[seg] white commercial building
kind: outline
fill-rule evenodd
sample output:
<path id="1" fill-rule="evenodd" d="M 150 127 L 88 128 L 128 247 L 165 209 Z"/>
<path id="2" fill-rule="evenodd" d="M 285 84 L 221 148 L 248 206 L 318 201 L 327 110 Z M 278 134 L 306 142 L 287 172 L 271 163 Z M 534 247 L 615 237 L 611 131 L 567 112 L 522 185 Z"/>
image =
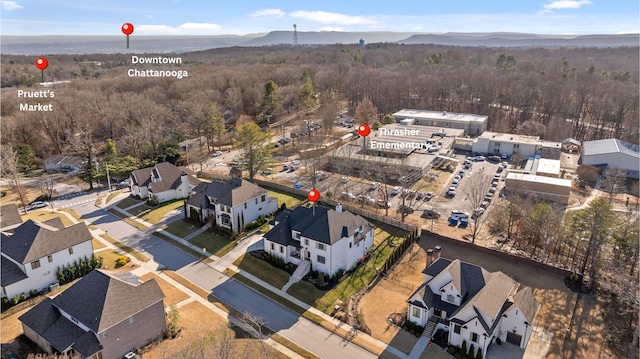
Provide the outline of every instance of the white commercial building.
<path id="1" fill-rule="evenodd" d="M 559 157 L 561 148 L 561 143 L 541 140 L 538 136 L 531 136 L 484 131 L 475 141 L 472 147 L 473 152 L 491 155 L 512 155 L 517 153 L 524 157 L 532 157 L 538 154 L 542 154 L 546 157 Z"/>
<path id="2" fill-rule="evenodd" d="M 616 139 L 602 139 L 604 140 L 587 141 L 583 142 L 582 156 L 581 159 L 582 164 L 588 165 L 614 167 L 622 169 L 626 174 L 628 178 L 639 179 L 640 161 L 640 146 Z"/>
<path id="3" fill-rule="evenodd" d="M 454 113 L 450 112 L 409 109 L 404 109 L 397 112 L 392 115 L 398 123 L 403 123 L 403 121 L 409 124 L 425 126 L 438 127 L 445 129 L 449 128 L 454 129 L 463 129 L 467 135 L 475 136 L 479 135 L 485 131 L 487 127 L 488 116 L 472 114 Z"/>

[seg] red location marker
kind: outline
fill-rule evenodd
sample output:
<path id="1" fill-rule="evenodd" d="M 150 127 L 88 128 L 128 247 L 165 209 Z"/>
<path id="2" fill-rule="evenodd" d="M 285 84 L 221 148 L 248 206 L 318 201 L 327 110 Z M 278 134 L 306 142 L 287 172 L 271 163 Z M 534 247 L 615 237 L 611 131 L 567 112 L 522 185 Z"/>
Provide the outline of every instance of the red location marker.
<path id="1" fill-rule="evenodd" d="M 309 201 L 313 202 L 317 202 L 320 198 L 320 192 L 314 189 L 313 189 L 308 192 L 308 197 Z"/>
<path id="2" fill-rule="evenodd" d="M 48 61 L 46 58 L 42 57 L 41 57 L 37 59 L 35 64 L 38 69 L 41 70 L 45 70 L 48 66 Z"/>
<path id="3" fill-rule="evenodd" d="M 134 26 L 130 23 L 124 23 L 122 26 L 122 31 L 127 37 L 127 48 L 129 48 L 129 35 L 131 35 L 132 34 L 134 30 Z"/>
<path id="4" fill-rule="evenodd" d="M 361 124 L 358 128 L 358 131 L 359 135 L 365 137 L 369 135 L 371 131 L 371 129 L 369 125 L 365 124 Z"/>

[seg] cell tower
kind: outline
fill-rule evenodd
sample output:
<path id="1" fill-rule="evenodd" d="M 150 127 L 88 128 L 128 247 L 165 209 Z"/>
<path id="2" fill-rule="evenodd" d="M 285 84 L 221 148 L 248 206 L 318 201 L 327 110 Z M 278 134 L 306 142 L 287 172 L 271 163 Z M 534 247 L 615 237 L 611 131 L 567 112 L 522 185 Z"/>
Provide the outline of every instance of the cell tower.
<path id="1" fill-rule="evenodd" d="M 293 24 L 294 31 L 293 34 L 293 45 L 296 46 L 298 45 L 297 27 L 297 25 L 295 24 Z"/>

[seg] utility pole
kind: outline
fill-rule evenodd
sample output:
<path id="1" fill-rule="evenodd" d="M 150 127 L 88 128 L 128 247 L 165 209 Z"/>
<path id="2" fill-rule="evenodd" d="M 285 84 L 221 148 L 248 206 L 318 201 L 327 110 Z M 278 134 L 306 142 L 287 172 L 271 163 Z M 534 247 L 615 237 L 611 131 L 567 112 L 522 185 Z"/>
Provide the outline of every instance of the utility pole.
<path id="1" fill-rule="evenodd" d="M 106 174 L 108 183 L 108 192 L 111 192 L 111 185 L 109 171 L 108 167 L 108 163 L 109 162 L 105 161 Z"/>

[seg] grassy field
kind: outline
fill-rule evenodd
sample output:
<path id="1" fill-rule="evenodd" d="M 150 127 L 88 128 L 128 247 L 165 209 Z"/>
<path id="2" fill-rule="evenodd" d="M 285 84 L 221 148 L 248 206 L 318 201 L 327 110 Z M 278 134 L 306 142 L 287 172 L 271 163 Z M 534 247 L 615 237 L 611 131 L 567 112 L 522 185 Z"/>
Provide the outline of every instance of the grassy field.
<path id="1" fill-rule="evenodd" d="M 143 214 L 141 213 L 137 214 L 138 217 L 143 219 L 148 222 L 154 224 L 160 222 L 165 215 L 169 212 L 176 209 L 181 207 L 184 205 L 184 201 L 182 199 L 171 202 L 160 207 L 152 210 L 148 212 Z"/>
<path id="2" fill-rule="evenodd" d="M 403 237 L 395 236 L 380 228 L 376 228 L 375 233 L 373 250 L 373 256 L 365 265 L 361 266 L 347 278 L 336 285 L 333 289 L 326 291 L 320 290 L 310 283 L 302 281 L 291 286 L 288 293 L 308 304 L 312 305 L 326 313 L 330 314 L 338 300 L 343 301 L 347 299 L 373 280 L 376 274 L 376 268 L 381 268 L 396 246 L 400 245 Z"/>
<path id="3" fill-rule="evenodd" d="M 206 251 L 215 255 L 219 257 L 223 256 L 233 249 L 237 245 L 237 240 L 228 240 L 210 231 L 206 231 L 190 239 L 189 242 L 195 245 L 199 248 L 206 248 Z"/>
<path id="4" fill-rule="evenodd" d="M 117 196 L 122 193 L 126 191 L 126 189 L 121 189 L 123 190 L 119 190 L 111 192 L 106 198 L 105 203 L 107 204 Z"/>
<path id="5" fill-rule="evenodd" d="M 183 219 L 184 220 L 180 220 L 174 221 L 165 226 L 163 229 L 168 232 L 181 238 L 183 238 L 196 231 L 201 227 L 201 225 L 192 223 L 187 221 Z"/>
<path id="6" fill-rule="evenodd" d="M 27 213 L 27 214 L 21 216 L 23 221 L 32 220 L 42 222 L 55 218 L 60 218 L 65 226 L 69 226 L 74 224 L 66 215 L 58 213 L 53 213 L 47 210 L 43 209 L 38 209 L 40 210 L 35 210 Z"/>
<path id="7" fill-rule="evenodd" d="M 107 246 L 100 241 L 94 238 L 92 240 L 92 246 L 94 250 L 94 251 L 101 248 L 105 248 Z"/>
<path id="8" fill-rule="evenodd" d="M 125 209 L 129 207 L 133 206 L 137 204 L 143 203 L 143 201 L 142 200 L 138 200 L 130 197 L 125 199 L 124 199 L 116 204 L 117 207 L 121 209 Z"/>
<path id="9" fill-rule="evenodd" d="M 234 262 L 234 265 L 248 272 L 266 282 L 279 289 L 283 287 L 288 282 L 290 275 L 284 270 L 277 268 L 262 260 L 256 258 L 250 255 L 243 255 Z"/>
<path id="10" fill-rule="evenodd" d="M 296 197 L 286 193 L 273 190 L 269 190 L 269 196 L 277 197 L 278 199 L 278 206 L 282 206 L 282 203 L 286 203 L 286 208 L 287 208 L 291 209 L 296 207 L 302 203 L 304 199 L 304 198 L 300 197 Z"/>

